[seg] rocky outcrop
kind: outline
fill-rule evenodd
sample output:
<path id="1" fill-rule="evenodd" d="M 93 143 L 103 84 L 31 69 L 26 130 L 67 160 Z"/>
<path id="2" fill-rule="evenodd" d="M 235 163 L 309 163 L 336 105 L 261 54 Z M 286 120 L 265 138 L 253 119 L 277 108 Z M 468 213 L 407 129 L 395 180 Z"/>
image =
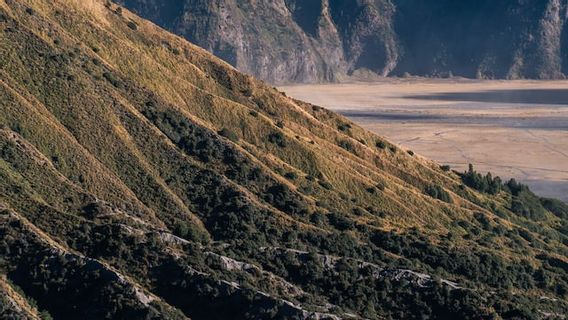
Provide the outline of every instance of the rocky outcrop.
<path id="1" fill-rule="evenodd" d="M 213 1 L 189 0 L 165 3 L 155 0 L 121 0 L 124 5 L 164 27 L 177 33 L 215 54 L 239 69 L 272 83 L 301 82 L 327 82 L 341 80 L 360 71 L 370 71 L 379 76 L 394 76 L 413 75 L 443 77 L 455 75 L 473 78 L 499 78 L 516 79 L 521 78 L 554 79 L 563 78 L 568 69 L 568 37 L 565 25 L 568 7 L 566 0 L 527 1 L 494 1 L 404 0 L 319 0 L 311 1 L 287 0 L 217 0 Z"/>

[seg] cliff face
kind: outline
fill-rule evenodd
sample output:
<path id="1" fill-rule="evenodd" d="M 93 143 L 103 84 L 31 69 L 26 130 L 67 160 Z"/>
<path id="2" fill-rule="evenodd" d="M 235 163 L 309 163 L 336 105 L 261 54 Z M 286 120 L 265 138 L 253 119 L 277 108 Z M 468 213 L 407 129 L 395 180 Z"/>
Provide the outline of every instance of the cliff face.
<path id="1" fill-rule="evenodd" d="M 324 0 L 313 1 L 285 0 L 268 1 L 202 0 L 176 1 L 170 5 L 165 5 L 156 0 L 124 0 L 122 4 L 143 16 L 203 47 L 241 70 L 273 83 L 334 81 L 358 68 L 367 67 L 383 75 L 388 75 L 396 63 L 397 53 L 395 37 L 392 27 L 394 8 L 390 2 L 384 0 L 364 1 Z"/>
<path id="2" fill-rule="evenodd" d="M 566 0 L 525 1 L 485 0 L 476 1 L 422 0 L 318 0 L 310 1 L 286 0 L 214 0 L 180 0 L 167 3 L 155 0 L 120 0 L 121 3 L 143 16 L 205 48 L 243 71 L 273 83 L 337 81 L 359 69 L 368 69 L 381 76 L 412 74 L 424 76 L 443 76 L 456 75 L 474 78 L 532 78 L 547 79 L 562 78 L 568 67 L 568 38 L 565 24 L 568 8 Z"/>
<path id="3" fill-rule="evenodd" d="M 461 76 L 483 78 L 528 78 L 551 79 L 563 77 L 562 68 L 568 61 L 561 59 L 568 49 L 566 42 L 562 43 L 561 37 L 565 30 L 567 2 L 563 0 L 531 1 L 467 1 L 399 0 L 395 27 L 404 52 L 400 61 L 395 70 L 395 74 L 410 73 L 420 75 L 446 76 L 450 73 Z"/>

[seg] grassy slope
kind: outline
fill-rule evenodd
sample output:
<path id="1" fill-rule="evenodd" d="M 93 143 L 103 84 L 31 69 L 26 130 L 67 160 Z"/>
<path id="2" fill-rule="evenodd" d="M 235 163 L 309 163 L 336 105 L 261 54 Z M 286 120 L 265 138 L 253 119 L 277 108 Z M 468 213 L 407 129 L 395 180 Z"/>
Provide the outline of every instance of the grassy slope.
<path id="1" fill-rule="evenodd" d="M 155 292 L 168 291 L 152 281 L 151 270 L 130 268 L 127 262 L 136 261 L 136 257 L 117 258 L 96 252 L 100 243 L 90 237 L 96 231 L 77 232 L 86 225 L 94 231 L 103 226 L 125 225 L 152 234 L 170 233 L 208 245 L 222 242 L 237 245 L 285 246 L 334 253 L 332 249 L 313 246 L 309 239 L 342 234 L 364 249 L 373 233 L 392 230 L 399 234 L 421 234 L 429 243 L 461 252 L 479 251 L 503 258 L 507 266 L 523 261 L 537 269 L 544 263 L 535 257 L 542 253 L 567 263 L 566 236 L 558 231 L 563 221 L 548 211 L 544 220 L 533 222 L 507 211 L 509 194 L 491 196 L 463 187 L 457 174 L 442 171 L 437 164 L 408 153 L 327 110 L 288 98 L 278 91 L 239 72 L 196 47 L 125 11 L 117 15 L 115 6 L 105 7 L 102 1 L 78 1 L 2 0 L 0 4 L 0 96 L 0 135 L 0 202 L 21 214 L 67 250 L 92 254 L 142 278 L 143 286 Z M 433 198 L 423 192 L 429 184 L 443 187 L 451 195 L 451 204 Z M 225 253 L 270 268 L 272 264 L 243 249 Z M 354 226 L 341 233 L 326 218 L 335 213 L 348 218 Z M 524 290 L 515 282 L 510 289 L 535 297 L 551 294 L 549 287 Z M 167 301 L 189 315 L 198 315 L 195 310 L 171 297 Z M 201 267 L 214 279 L 228 277 L 209 265 Z M 460 281 L 469 280 L 455 272 L 439 271 L 440 275 Z M 320 305 L 318 294 L 312 289 L 308 305 Z M 241 282 L 262 289 L 258 279 L 249 277 Z M 417 264 L 416 268 L 434 273 L 434 264 Z M 530 228 L 531 241 L 513 235 Z M 216 134 L 223 128 L 237 136 L 227 138 Z M 490 228 L 481 224 L 475 214 L 488 218 Z M 153 257 L 156 268 L 164 257 Z M 506 231 L 500 235 L 491 230 L 499 227 Z M 271 295 L 289 299 L 289 293 Z M 289 241 L 292 232 L 300 241 Z M 75 238 L 87 234 L 84 243 Z M 379 141 L 385 143 L 385 149 L 376 146 Z"/>

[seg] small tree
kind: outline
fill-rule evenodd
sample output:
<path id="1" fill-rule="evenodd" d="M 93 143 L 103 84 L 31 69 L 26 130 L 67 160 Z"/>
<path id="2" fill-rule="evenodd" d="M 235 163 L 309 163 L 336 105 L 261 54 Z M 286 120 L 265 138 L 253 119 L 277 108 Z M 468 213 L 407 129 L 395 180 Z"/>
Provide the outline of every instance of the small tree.
<path id="1" fill-rule="evenodd" d="M 338 128 L 339 130 L 344 132 L 347 131 L 353 127 L 348 123 L 340 123 L 338 126 Z"/>
<path id="2" fill-rule="evenodd" d="M 127 24 L 128 27 L 133 30 L 137 30 L 138 28 L 137 24 L 134 22 L 133 21 L 129 21 Z"/>
<path id="3" fill-rule="evenodd" d="M 289 172 L 285 174 L 284 177 L 289 180 L 295 180 L 299 177 L 298 176 L 295 172 Z"/>
<path id="4" fill-rule="evenodd" d="M 239 138 L 237 134 L 233 131 L 227 128 L 223 128 L 217 133 L 222 136 L 234 142 L 238 142 Z"/>
<path id="5" fill-rule="evenodd" d="M 271 133 L 268 137 L 269 142 L 275 144 L 280 147 L 286 147 L 286 142 L 285 138 L 283 134 L 279 132 L 273 132 L 275 133 Z"/>

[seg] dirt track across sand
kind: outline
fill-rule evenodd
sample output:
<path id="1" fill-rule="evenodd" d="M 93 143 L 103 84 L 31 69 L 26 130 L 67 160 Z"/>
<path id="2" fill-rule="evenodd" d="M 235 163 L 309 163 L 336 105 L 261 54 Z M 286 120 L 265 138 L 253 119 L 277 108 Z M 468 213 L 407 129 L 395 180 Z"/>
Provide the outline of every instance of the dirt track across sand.
<path id="1" fill-rule="evenodd" d="M 473 163 L 478 171 L 490 171 L 504 178 L 514 177 L 530 185 L 534 191 L 543 196 L 558 198 L 568 202 L 568 81 L 499 81 L 394 79 L 381 82 L 320 85 L 300 85 L 280 88 L 290 96 L 332 109 L 342 113 L 364 127 L 377 133 L 418 153 L 459 170 L 465 170 L 469 163 Z"/>

